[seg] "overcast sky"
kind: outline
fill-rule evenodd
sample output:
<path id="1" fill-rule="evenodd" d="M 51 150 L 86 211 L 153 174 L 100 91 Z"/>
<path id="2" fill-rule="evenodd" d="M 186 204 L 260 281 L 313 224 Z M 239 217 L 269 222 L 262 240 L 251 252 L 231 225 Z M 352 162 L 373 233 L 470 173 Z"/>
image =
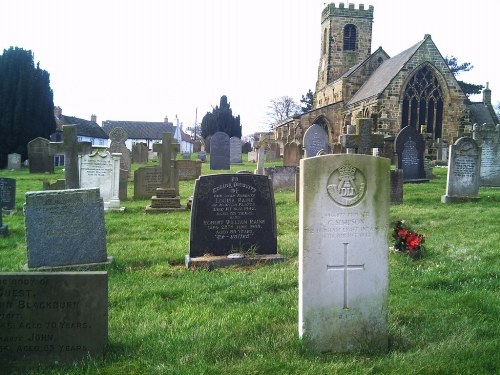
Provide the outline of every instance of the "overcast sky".
<path id="1" fill-rule="evenodd" d="M 64 114 L 90 120 L 91 114 L 96 114 L 99 125 L 105 120 L 162 121 L 166 115 L 173 122 L 176 114 L 185 128 L 201 121 L 202 117 L 218 104 L 221 96 L 226 94 L 235 115 L 240 115 L 244 135 L 267 129 L 267 113 L 270 100 L 285 95 L 294 98 L 296 102 L 310 89 L 314 92 L 320 53 L 320 15 L 327 2 L 315 0 L 269 0 L 265 1 L 213 0 L 0 0 L 0 52 L 13 46 L 32 51 L 41 68 L 49 72 L 55 105 L 60 106 Z M 490 83 L 493 104 L 500 100 L 500 84 L 498 39 L 500 4 L 497 0 L 421 0 L 412 2 L 399 0 L 373 0 L 350 3 L 374 6 L 372 53 L 380 46 L 392 57 L 422 40 L 429 33 L 443 56 L 454 55 L 462 62 L 471 62 L 475 68 L 457 77 L 467 82 L 478 84 Z M 480 101 L 482 96 L 474 96 L 471 100 Z"/>

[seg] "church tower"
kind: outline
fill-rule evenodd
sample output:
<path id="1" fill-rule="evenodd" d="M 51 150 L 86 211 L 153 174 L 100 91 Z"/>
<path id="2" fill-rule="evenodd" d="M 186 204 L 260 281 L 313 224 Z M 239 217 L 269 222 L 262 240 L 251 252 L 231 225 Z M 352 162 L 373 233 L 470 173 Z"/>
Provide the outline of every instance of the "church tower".
<path id="1" fill-rule="evenodd" d="M 321 52 L 318 70 L 318 77 L 316 85 L 316 93 L 322 91 L 330 84 L 337 80 L 352 67 L 365 59 L 371 55 L 372 28 L 373 18 L 373 5 L 366 9 L 362 3 L 357 10 L 353 4 L 348 4 L 347 8 L 344 7 L 344 3 L 341 2 L 337 8 L 334 3 L 329 4 L 322 12 L 321 19 Z"/>

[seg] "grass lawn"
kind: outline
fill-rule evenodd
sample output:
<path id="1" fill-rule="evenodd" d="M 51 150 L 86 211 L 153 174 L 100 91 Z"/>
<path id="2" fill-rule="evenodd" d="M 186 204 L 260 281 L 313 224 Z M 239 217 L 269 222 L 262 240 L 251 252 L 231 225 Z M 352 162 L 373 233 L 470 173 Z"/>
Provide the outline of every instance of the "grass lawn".
<path id="1" fill-rule="evenodd" d="M 297 317 L 298 291 L 298 208 L 294 192 L 277 192 L 275 196 L 278 228 L 278 249 L 287 260 L 280 264 L 243 268 L 233 267 L 211 271 L 185 269 L 184 260 L 189 248 L 189 211 L 152 215 L 143 212 L 150 200 L 133 200 L 133 183 L 129 182 L 129 199 L 121 202 L 127 211 L 106 213 L 107 252 L 116 261 L 107 268 L 109 276 L 109 345 L 104 357 L 64 367 L 32 369 L 18 374 L 349 374 L 499 374 L 500 367 L 500 189 L 481 188 L 479 203 L 443 204 L 439 200 L 445 192 L 446 169 L 434 168 L 437 178 L 425 184 L 405 184 L 404 189 L 404 204 L 390 207 L 391 222 L 403 218 L 416 230 L 426 234 L 426 250 L 423 259 L 413 260 L 398 253 L 390 253 L 389 350 L 384 352 L 315 355 L 306 349 L 298 337 Z M 17 178 L 16 214 L 2 218 L 9 228 L 9 236 L 0 240 L 0 272 L 19 272 L 27 261 L 22 208 L 26 191 L 42 190 L 42 180 L 49 178 L 52 182 L 64 176 L 60 168 L 55 175 L 31 174 L 26 168 L 15 172 L 0 170 L 0 177 Z M 184 206 L 193 191 L 194 181 L 180 181 L 181 202 Z M 255 163 L 231 167 L 232 172 L 256 169 Z M 202 173 L 210 174 L 209 165 L 204 163 Z"/>

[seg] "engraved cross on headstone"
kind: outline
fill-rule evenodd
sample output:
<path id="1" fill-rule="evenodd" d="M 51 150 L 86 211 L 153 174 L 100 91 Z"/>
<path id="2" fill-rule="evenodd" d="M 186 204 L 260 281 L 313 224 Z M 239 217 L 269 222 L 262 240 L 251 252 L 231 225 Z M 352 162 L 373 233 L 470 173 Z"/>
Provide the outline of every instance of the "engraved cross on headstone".
<path id="1" fill-rule="evenodd" d="M 176 155 L 180 150 L 180 145 L 176 142 L 172 142 L 172 137 L 170 133 L 166 132 L 163 135 L 161 144 L 153 144 L 153 151 L 161 154 L 161 168 L 162 172 L 161 188 L 171 188 L 173 183 L 171 180 L 171 162 L 176 160 Z"/>
<path id="2" fill-rule="evenodd" d="M 341 265 L 327 265 L 327 270 L 338 270 L 343 271 L 343 287 L 344 291 L 343 302 L 343 308 L 348 310 L 348 270 L 364 270 L 364 264 L 358 265 L 352 265 L 348 264 L 348 247 L 349 243 L 343 243 L 344 247 L 344 263 Z"/>
<path id="3" fill-rule="evenodd" d="M 383 134 L 372 134 L 373 120 L 370 118 L 364 118 L 360 119 L 357 119 L 356 134 L 344 134 L 340 136 L 340 143 L 347 149 L 358 148 L 358 154 L 363 154 L 372 155 L 372 148 L 382 148 L 384 145 L 384 138 Z"/>
<path id="4" fill-rule="evenodd" d="M 90 153 L 92 146 L 91 142 L 77 142 L 77 131 L 75 125 L 63 125 L 63 142 L 50 142 L 49 147 L 49 155 L 64 154 L 65 185 L 66 189 L 77 189 L 80 187 L 78 166 L 78 154 L 83 154 Z"/>

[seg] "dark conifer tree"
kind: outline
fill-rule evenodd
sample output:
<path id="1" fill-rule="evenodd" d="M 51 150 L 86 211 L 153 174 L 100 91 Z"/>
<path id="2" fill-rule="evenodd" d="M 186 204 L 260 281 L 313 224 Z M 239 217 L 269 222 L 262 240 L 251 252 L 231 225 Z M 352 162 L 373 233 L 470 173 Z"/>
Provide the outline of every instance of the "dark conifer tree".
<path id="1" fill-rule="evenodd" d="M 240 122 L 240 116 L 233 117 L 232 110 L 226 96 L 224 94 L 220 99 L 220 105 L 213 108 L 212 112 L 207 112 L 203 118 L 201 124 L 202 137 L 206 138 L 219 131 L 224 132 L 230 137 L 236 137 L 241 138 L 242 130 Z"/>

